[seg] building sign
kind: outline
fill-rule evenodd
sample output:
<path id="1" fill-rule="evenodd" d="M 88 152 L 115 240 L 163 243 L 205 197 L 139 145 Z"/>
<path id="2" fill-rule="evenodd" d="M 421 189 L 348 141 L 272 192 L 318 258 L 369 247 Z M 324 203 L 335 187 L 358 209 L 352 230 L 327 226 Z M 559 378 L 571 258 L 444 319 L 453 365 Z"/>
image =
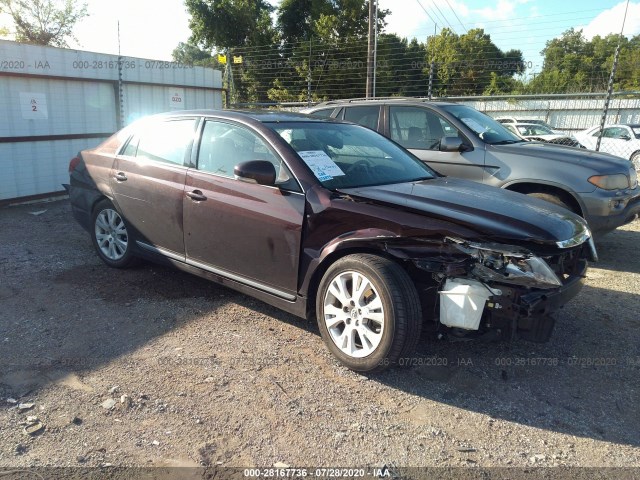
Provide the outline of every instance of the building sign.
<path id="1" fill-rule="evenodd" d="M 20 105 L 23 119 L 31 120 L 34 119 L 48 119 L 48 114 L 46 97 L 45 93 L 19 92 L 20 101 Z"/>
<path id="2" fill-rule="evenodd" d="M 172 89 L 170 95 L 170 100 L 169 105 L 171 109 L 185 109 L 184 102 L 184 89 Z"/>

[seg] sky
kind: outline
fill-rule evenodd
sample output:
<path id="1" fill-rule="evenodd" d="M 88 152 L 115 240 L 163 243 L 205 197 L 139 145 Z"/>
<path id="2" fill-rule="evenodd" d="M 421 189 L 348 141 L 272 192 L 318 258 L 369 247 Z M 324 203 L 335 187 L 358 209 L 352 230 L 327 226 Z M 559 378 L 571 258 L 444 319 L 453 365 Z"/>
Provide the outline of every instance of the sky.
<path id="1" fill-rule="evenodd" d="M 446 26 L 461 34 L 472 28 L 482 28 L 502 50 L 520 49 L 531 66 L 529 75 L 540 71 L 542 60 L 540 53 L 546 42 L 572 27 L 583 28 L 586 38 L 620 32 L 626 1 L 616 0 L 582 0 L 578 1 L 538 0 L 379 0 L 379 8 L 389 10 L 387 32 L 410 38 L 416 37 L 421 41 Z M 171 60 L 171 53 L 178 43 L 188 39 L 190 32 L 188 25 L 189 18 L 183 0 L 168 0 L 161 2 L 153 0 L 87 0 L 89 15 L 78 24 L 75 32 L 79 42 L 70 42 L 73 48 L 103 53 L 118 54 L 118 20 L 120 24 L 120 47 L 123 55 L 162 60 Z M 628 36 L 640 34 L 640 0 L 630 1 L 624 32 Z M 269 0 L 276 7 L 280 0 Z M 6 23 L 6 16 L 0 23 Z"/>

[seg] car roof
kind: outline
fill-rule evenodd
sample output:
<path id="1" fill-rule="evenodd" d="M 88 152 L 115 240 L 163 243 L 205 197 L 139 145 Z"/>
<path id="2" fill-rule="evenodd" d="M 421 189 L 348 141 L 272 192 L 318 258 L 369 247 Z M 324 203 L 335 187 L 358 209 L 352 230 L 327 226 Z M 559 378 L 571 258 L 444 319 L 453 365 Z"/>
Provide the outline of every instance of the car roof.
<path id="1" fill-rule="evenodd" d="M 389 97 L 385 98 L 379 98 L 369 99 L 363 98 L 345 99 L 333 100 L 320 103 L 304 110 L 308 110 L 333 107 L 335 108 L 346 105 L 389 104 L 429 105 L 434 106 L 455 105 L 459 105 L 458 103 L 441 100 L 435 100 L 426 98 L 404 97 Z"/>
<path id="2" fill-rule="evenodd" d="M 336 120 L 317 117 L 311 117 L 302 113 L 267 110 L 244 110 L 234 109 L 230 110 L 214 109 L 200 109 L 196 110 L 183 110 L 163 113 L 151 116 L 148 118 L 159 117 L 164 117 L 201 116 L 214 116 L 220 118 L 243 120 L 241 119 L 251 119 L 260 123 L 281 122 L 319 122 L 332 123 Z"/>

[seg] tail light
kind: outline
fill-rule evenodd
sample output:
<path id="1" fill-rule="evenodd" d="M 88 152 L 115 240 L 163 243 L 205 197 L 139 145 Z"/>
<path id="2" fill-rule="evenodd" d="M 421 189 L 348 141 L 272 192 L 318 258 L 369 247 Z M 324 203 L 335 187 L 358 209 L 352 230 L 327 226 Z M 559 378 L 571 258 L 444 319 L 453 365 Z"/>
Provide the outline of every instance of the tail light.
<path id="1" fill-rule="evenodd" d="M 71 159 L 69 164 L 68 169 L 69 174 L 71 174 L 73 172 L 80 162 L 81 161 L 80 156 L 76 156 Z"/>

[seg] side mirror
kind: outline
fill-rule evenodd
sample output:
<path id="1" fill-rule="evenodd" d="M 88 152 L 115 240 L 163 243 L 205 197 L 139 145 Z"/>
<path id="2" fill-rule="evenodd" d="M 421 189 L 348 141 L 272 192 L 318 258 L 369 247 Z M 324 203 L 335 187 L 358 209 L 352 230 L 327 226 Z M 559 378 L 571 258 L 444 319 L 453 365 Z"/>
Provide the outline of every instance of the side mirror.
<path id="1" fill-rule="evenodd" d="M 441 138 L 439 150 L 443 152 L 454 152 L 458 151 L 458 152 L 463 150 L 463 144 L 462 140 L 458 137 L 449 137 L 445 136 Z"/>
<path id="2" fill-rule="evenodd" d="M 630 141 L 631 139 L 630 135 L 626 134 L 624 134 L 619 137 L 619 138 L 626 141 Z"/>
<path id="3" fill-rule="evenodd" d="M 265 185 L 274 185 L 276 180 L 276 173 L 274 165 L 271 162 L 263 160 L 254 160 L 240 163 L 234 167 L 234 174 L 237 179 L 244 182 Z"/>

